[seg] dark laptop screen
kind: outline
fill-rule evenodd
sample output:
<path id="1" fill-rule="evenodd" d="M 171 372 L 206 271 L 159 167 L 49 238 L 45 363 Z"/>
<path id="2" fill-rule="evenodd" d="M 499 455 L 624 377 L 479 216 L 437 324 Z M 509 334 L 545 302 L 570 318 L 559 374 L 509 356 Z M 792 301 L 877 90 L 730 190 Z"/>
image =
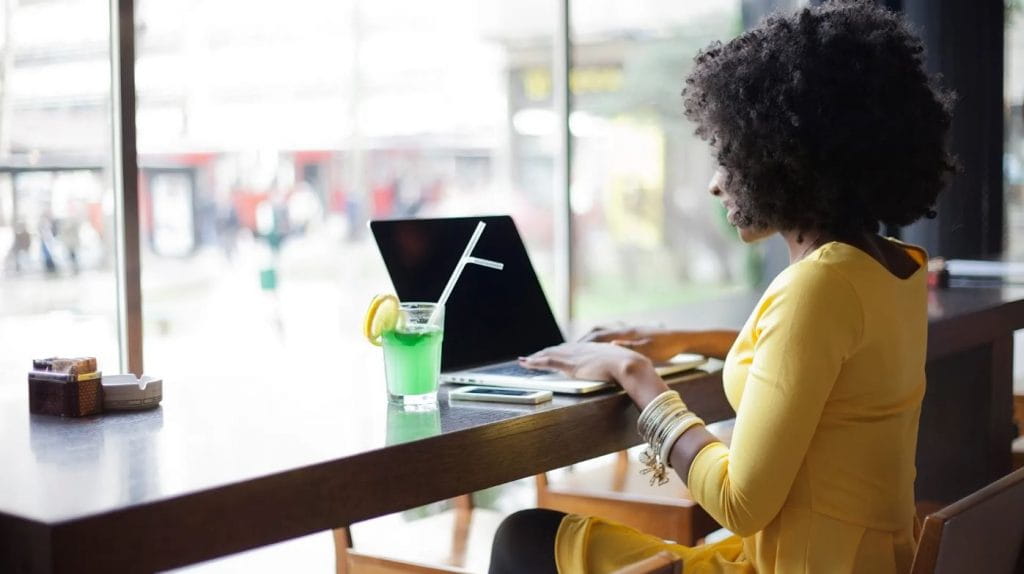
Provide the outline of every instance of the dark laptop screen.
<path id="1" fill-rule="evenodd" d="M 563 342 L 562 336 L 548 304 L 514 223 L 508 215 L 465 218 L 374 221 L 370 225 L 398 297 L 403 301 L 437 301 L 478 222 L 483 220 L 487 225 L 472 255 L 504 263 L 505 268 L 500 271 L 471 264 L 467 265 L 448 301 L 445 311 L 445 329 L 442 356 L 442 370 L 451 371 L 526 355 L 545 347 Z"/>

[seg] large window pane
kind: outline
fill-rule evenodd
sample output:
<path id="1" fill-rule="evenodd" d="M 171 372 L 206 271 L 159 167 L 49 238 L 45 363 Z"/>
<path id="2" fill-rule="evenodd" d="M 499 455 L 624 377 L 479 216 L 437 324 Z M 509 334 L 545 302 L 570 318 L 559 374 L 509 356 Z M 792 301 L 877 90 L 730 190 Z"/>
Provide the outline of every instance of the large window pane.
<path id="1" fill-rule="evenodd" d="M 1006 233 L 1004 257 L 1010 261 L 1024 261 L 1024 2 L 1007 0 L 1004 59 L 1004 113 L 1005 117 L 1003 171 Z M 1024 330 L 1015 333 L 1014 392 L 1018 395 L 1024 394 Z"/>
<path id="2" fill-rule="evenodd" d="M 519 224 L 544 283 L 552 281 L 553 139 L 529 125 L 554 123 L 550 102 L 531 106 L 531 113 L 517 116 L 510 102 L 521 100 L 532 84 L 549 85 L 554 8 L 551 2 L 448 0 L 435 2 L 307 0 L 283 3 L 212 0 L 191 5 L 189 11 L 169 0 L 137 1 L 138 56 L 137 77 L 146 370 L 166 378 L 271 377 L 296 386 L 304 376 L 334 377 L 357 392 L 384 398 L 380 351 L 362 340 L 360 323 L 371 294 L 391 288 L 365 225 L 368 219 L 510 212 Z"/>
<path id="3" fill-rule="evenodd" d="M 719 205 L 711 200 L 705 189 L 715 167 L 709 147 L 692 134 L 695 127 L 683 117 L 680 93 L 697 51 L 714 40 L 727 40 L 774 8 L 795 8 L 795 2 L 664 2 L 641 0 L 580 0 L 573 3 L 571 24 L 573 43 L 571 76 L 572 110 L 569 118 L 574 148 L 571 200 L 575 226 L 575 315 L 585 322 L 635 311 L 662 308 L 690 300 L 722 294 L 724 290 L 751 284 L 758 279 L 759 265 L 755 251 L 743 246 L 726 222 Z"/>
<path id="4" fill-rule="evenodd" d="M 32 358 L 56 355 L 96 355 L 104 371 L 118 371 L 118 361 L 111 146 L 109 13 L 107 0 L 60 0 L 32 2 L 0 1 L 0 258 L 0 380 L 22 382 Z"/>
<path id="5" fill-rule="evenodd" d="M 1004 76 L 1004 109 L 1005 115 L 1003 176 L 1006 212 L 1006 255 L 1013 260 L 1024 260 L 1024 105 L 1024 31 L 1024 9 L 1021 2 L 1007 0 Z"/>

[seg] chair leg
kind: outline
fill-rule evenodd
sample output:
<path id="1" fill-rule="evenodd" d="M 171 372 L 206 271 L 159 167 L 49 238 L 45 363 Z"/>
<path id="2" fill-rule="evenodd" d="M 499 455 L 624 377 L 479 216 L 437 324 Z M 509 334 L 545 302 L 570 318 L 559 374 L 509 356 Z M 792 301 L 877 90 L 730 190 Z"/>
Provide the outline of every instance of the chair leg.
<path id="1" fill-rule="evenodd" d="M 629 454 L 627 450 L 618 451 L 613 472 L 613 480 L 612 489 L 617 492 L 621 492 L 625 489 L 626 477 L 629 467 Z"/>
<path id="2" fill-rule="evenodd" d="M 363 572 L 418 574 L 436 574 L 452 572 L 462 572 L 466 561 L 469 533 L 473 509 L 472 494 L 465 494 L 452 499 L 454 507 L 454 526 L 452 536 L 451 554 L 446 561 L 446 565 L 456 567 L 456 571 L 441 567 L 432 567 L 422 564 L 374 556 L 353 551 L 351 529 L 344 527 L 333 530 L 337 574 L 356 574 Z"/>
<path id="3" fill-rule="evenodd" d="M 349 574 L 348 552 L 352 545 L 351 536 L 347 527 L 333 529 L 334 544 L 335 546 L 336 574 Z"/>
<path id="4" fill-rule="evenodd" d="M 473 507 L 472 496 L 470 493 L 465 495 L 461 495 L 453 499 L 455 519 L 453 533 L 451 555 L 447 562 L 450 565 L 460 567 L 465 565 L 469 533 Z"/>

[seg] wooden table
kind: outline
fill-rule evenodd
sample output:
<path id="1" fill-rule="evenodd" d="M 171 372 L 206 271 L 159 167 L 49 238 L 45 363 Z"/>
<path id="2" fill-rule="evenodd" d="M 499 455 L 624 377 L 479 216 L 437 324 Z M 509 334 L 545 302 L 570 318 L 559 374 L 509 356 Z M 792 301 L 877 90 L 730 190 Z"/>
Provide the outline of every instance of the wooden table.
<path id="1" fill-rule="evenodd" d="M 436 415 L 409 414 L 348 391 L 360 376 L 349 373 L 302 381 L 220 380 L 214 386 L 167 381 L 164 405 L 153 411 L 72 419 L 27 414 L 26 390 L 18 385 L 0 386 L 0 572 L 78 572 L 151 571 L 172 568 L 348 524 L 507 482 L 638 444 L 634 427 L 637 411 L 620 391 L 583 398 L 560 397 L 542 406 L 468 404 L 449 405 L 444 391 Z M 953 495 L 1009 468 L 1012 331 L 1024 326 L 1024 291 L 985 289 L 936 292 L 932 308 L 928 396 L 922 421 L 919 484 L 942 496 Z M 731 417 L 717 372 L 712 370 L 676 383 L 690 406 L 709 422 Z M 714 319 L 707 304 L 678 319 L 678 325 L 731 326 L 751 308 L 756 295 L 745 294 Z"/>

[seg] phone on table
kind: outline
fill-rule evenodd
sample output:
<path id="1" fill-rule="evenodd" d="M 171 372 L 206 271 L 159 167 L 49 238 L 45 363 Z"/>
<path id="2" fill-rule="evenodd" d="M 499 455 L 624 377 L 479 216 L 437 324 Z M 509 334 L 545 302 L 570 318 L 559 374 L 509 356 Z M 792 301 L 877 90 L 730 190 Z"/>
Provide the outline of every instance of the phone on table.
<path id="1" fill-rule="evenodd" d="M 551 400 L 553 395 L 551 391 L 496 387 L 478 386 L 469 386 L 449 391 L 448 395 L 450 399 L 492 402 L 505 402 L 527 404 L 537 404 Z"/>

